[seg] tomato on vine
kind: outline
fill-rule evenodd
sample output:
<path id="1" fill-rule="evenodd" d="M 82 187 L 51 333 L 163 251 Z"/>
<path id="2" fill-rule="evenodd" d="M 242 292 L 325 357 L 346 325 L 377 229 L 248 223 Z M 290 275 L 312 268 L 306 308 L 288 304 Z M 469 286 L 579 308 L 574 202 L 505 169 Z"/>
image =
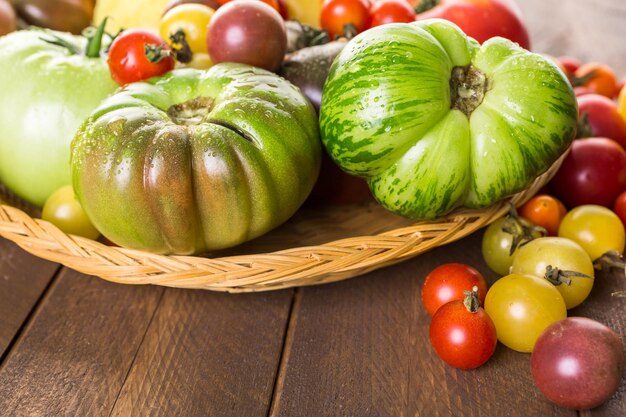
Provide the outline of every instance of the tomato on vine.
<path id="1" fill-rule="evenodd" d="M 432 317 L 439 308 L 450 301 L 465 299 L 465 292 L 476 286 L 478 290 L 479 301 L 482 306 L 487 291 L 487 283 L 483 276 L 474 268 L 468 265 L 457 263 L 447 263 L 439 266 L 431 271 L 426 277 L 422 286 L 421 295 L 422 302 L 426 310 Z"/>
<path id="2" fill-rule="evenodd" d="M 123 85 L 161 75 L 173 69 L 175 65 L 175 61 L 170 52 L 171 50 L 163 38 L 147 30 L 139 29 L 131 29 L 122 32 L 112 43 L 110 47 L 107 61 L 112 77 L 118 84 Z"/>
<path id="3" fill-rule="evenodd" d="M 332 39 L 343 36 L 351 37 L 365 30 L 369 27 L 371 17 L 370 12 L 371 4 L 370 0 L 324 0 L 320 15 L 320 24 L 321 28 L 327 31 Z"/>
<path id="4" fill-rule="evenodd" d="M 496 327 L 490 317 L 480 305 L 478 298 L 478 288 L 475 287 L 465 293 L 465 299 L 452 301 L 439 308 L 433 317 L 430 325 L 429 334 L 431 344 L 440 358 L 450 365 L 462 369 L 471 369 L 479 367 L 487 361 L 494 353 L 497 345 Z"/>

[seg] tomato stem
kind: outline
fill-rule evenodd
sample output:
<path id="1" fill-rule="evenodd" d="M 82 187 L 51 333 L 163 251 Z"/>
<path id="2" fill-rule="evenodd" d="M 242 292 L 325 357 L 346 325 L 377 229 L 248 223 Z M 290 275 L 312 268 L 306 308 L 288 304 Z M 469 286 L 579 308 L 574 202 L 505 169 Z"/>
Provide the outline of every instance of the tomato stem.
<path id="1" fill-rule="evenodd" d="M 95 58 L 99 57 L 102 47 L 102 40 L 105 33 L 105 27 L 108 19 L 106 16 L 96 28 L 91 26 L 83 31 L 83 36 L 87 37 L 87 44 L 85 52 L 86 57 Z"/>
<path id="2" fill-rule="evenodd" d="M 174 34 L 170 34 L 170 44 L 172 48 L 174 54 L 174 58 L 178 61 L 182 63 L 190 63 L 193 57 L 193 53 L 186 39 L 185 33 L 182 29 L 178 29 Z"/>
<path id="3" fill-rule="evenodd" d="M 440 4 L 440 0 L 421 0 L 414 8 L 415 12 L 418 14 L 422 13 L 431 9 Z"/>
<path id="4" fill-rule="evenodd" d="M 537 237 L 547 236 L 547 230 L 543 227 L 532 225 L 527 225 L 521 222 L 515 206 L 511 203 L 509 212 L 506 216 L 501 229 L 504 232 L 512 235 L 511 247 L 509 249 L 509 256 L 512 256 L 516 249 L 531 241 Z"/>
<path id="5" fill-rule="evenodd" d="M 546 272 L 544 276 L 549 282 L 556 286 L 563 284 L 570 286 L 571 285 L 571 281 L 570 277 L 580 277 L 584 278 L 593 279 L 593 277 L 577 271 L 562 270 L 558 268 L 553 267 L 551 264 L 546 267 Z"/>
<path id="6" fill-rule="evenodd" d="M 600 270 L 606 270 L 612 268 L 625 269 L 625 262 L 622 254 L 614 250 L 610 250 L 605 253 L 595 260 L 593 265 L 595 269 Z"/>
<path id="7" fill-rule="evenodd" d="M 477 286 L 473 286 L 472 291 L 465 290 L 464 292 L 465 296 L 463 302 L 468 311 L 472 313 L 476 313 L 480 307 L 479 295 Z"/>
<path id="8" fill-rule="evenodd" d="M 171 56 L 171 51 L 166 48 L 167 44 L 163 43 L 159 45 L 155 44 L 150 44 L 146 43 L 144 46 L 144 51 L 145 55 L 149 62 L 153 63 L 157 63 L 169 56 Z"/>
<path id="9" fill-rule="evenodd" d="M 593 131 L 591 125 L 589 121 L 589 116 L 588 112 L 583 112 L 578 121 L 576 138 L 586 138 L 593 137 Z"/>
<path id="10" fill-rule="evenodd" d="M 576 87 L 583 86 L 594 78 L 596 77 L 596 72 L 597 71 L 593 70 L 581 76 L 571 76 L 570 81 L 573 87 Z"/>

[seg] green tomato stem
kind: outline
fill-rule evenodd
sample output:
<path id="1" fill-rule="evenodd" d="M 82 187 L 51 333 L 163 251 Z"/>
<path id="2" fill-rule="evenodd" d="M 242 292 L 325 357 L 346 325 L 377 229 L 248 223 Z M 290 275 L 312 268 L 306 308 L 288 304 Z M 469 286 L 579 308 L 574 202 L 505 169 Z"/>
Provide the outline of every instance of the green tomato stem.
<path id="1" fill-rule="evenodd" d="M 548 236 L 547 230 L 543 227 L 532 225 L 525 225 L 520 219 L 515 206 L 511 203 L 509 212 L 506 217 L 501 229 L 503 232 L 511 234 L 512 236 L 511 246 L 509 250 L 509 256 L 512 256 L 517 248 L 525 244 L 538 237 Z"/>
<path id="2" fill-rule="evenodd" d="M 440 2 L 440 0 L 421 0 L 414 8 L 415 12 L 418 14 L 422 13 L 431 9 L 438 5 Z"/>
<path id="3" fill-rule="evenodd" d="M 82 34 L 88 39 L 86 48 L 85 53 L 86 56 L 92 58 L 98 58 L 102 49 L 102 40 L 105 33 L 105 27 L 108 19 L 106 16 L 96 28 L 90 27 L 86 29 Z"/>
<path id="4" fill-rule="evenodd" d="M 584 278 L 593 279 L 593 277 L 577 271 L 562 270 L 558 268 L 553 267 L 551 264 L 546 267 L 546 272 L 544 276 L 549 282 L 556 286 L 563 284 L 570 286 L 571 285 L 571 281 L 570 277 L 580 277 Z"/>
<path id="5" fill-rule="evenodd" d="M 473 286 L 472 290 L 470 291 L 465 290 L 464 292 L 465 296 L 463 302 L 466 307 L 470 313 L 476 313 L 480 307 L 480 303 L 479 299 L 478 288 L 477 286 Z"/>
<path id="6" fill-rule="evenodd" d="M 172 55 L 170 51 L 166 49 L 166 44 L 164 43 L 159 45 L 153 44 L 144 44 L 144 53 L 149 62 L 153 63 L 157 63 L 166 58 L 167 57 Z"/>

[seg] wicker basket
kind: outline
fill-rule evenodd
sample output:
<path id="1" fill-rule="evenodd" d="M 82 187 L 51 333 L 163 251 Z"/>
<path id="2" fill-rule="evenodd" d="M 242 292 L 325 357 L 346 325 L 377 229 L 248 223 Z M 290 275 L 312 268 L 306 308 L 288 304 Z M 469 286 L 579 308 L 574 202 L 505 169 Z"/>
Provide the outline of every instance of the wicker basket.
<path id="1" fill-rule="evenodd" d="M 25 250 L 39 257 L 59 263 L 81 272 L 115 282 L 129 284 L 153 284 L 173 287 L 206 289 L 218 291 L 239 292 L 262 291 L 333 282 L 361 275 L 367 272 L 402 261 L 439 246 L 458 240 L 487 225 L 507 213 L 511 203 L 518 206 L 535 194 L 555 173 L 563 159 L 564 154 L 548 171 L 536 179 L 530 187 L 508 199 L 482 210 L 458 210 L 441 220 L 415 222 L 392 214 L 374 202 L 349 206 L 304 207 L 287 223 L 262 237 L 229 250 L 202 256 L 165 256 L 112 246 L 80 237 L 65 234 L 52 224 L 37 218 L 39 214 L 35 208 L 28 206 L 0 187 L 0 236 L 13 241 Z"/>

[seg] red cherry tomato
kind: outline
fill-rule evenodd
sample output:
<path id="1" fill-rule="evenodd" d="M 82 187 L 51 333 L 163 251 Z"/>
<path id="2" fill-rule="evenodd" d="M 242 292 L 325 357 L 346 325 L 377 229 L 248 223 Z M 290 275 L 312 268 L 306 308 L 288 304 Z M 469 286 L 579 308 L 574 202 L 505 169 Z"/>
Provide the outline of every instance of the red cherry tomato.
<path id="1" fill-rule="evenodd" d="M 440 0 L 436 6 L 422 13 L 418 13 L 417 19 L 421 20 L 429 18 L 441 18 L 451 21 L 456 24 L 469 36 L 481 43 L 495 36 L 501 36 L 516 42 L 525 49 L 530 49 L 530 42 L 528 32 L 523 21 L 518 7 L 514 1 L 510 0 Z"/>
<path id="2" fill-rule="evenodd" d="M 606 137 L 614 140 L 626 149 L 626 122 L 619 112 L 617 105 L 614 101 L 602 95 L 596 94 L 586 94 L 578 97 L 578 102 L 580 118 L 579 137 Z"/>
<path id="3" fill-rule="evenodd" d="M 118 84 L 123 85 L 161 75 L 173 69 L 175 64 L 174 60 L 167 52 L 170 50 L 163 38 L 149 31 L 140 29 L 131 29 L 123 32 L 114 40 L 110 47 L 107 61 L 112 77 Z M 146 51 L 146 46 L 154 50 L 154 57 L 149 57 Z"/>
<path id="4" fill-rule="evenodd" d="M 439 308 L 433 317 L 430 325 L 429 334 L 431 344 L 436 352 L 446 363 L 457 368 L 466 369 L 477 368 L 486 362 L 494 353 L 497 343 L 497 337 L 495 325 L 483 308 L 478 306 L 477 292 L 469 291 L 465 300 L 456 300 L 448 303 Z"/>
<path id="5" fill-rule="evenodd" d="M 373 27 L 389 23 L 407 23 L 415 21 L 416 17 L 415 11 L 406 0 L 381 0 L 373 5 L 370 11 L 371 17 L 370 27 Z"/>
<path id="6" fill-rule="evenodd" d="M 428 274 L 422 286 L 421 296 L 424 307 L 431 316 L 443 305 L 451 301 L 458 300 L 463 300 L 465 296 L 464 291 L 470 291 L 474 286 L 478 287 L 479 301 L 482 306 L 487 292 L 487 283 L 483 276 L 475 269 L 467 265 L 458 263 L 450 263 L 438 266 Z"/>
<path id="7" fill-rule="evenodd" d="M 518 214 L 522 217 L 528 219 L 533 225 L 544 227 L 550 236 L 556 236 L 558 233 L 558 228 L 567 211 L 563 203 L 556 198 L 546 194 L 541 194 L 532 198 L 518 209 Z"/>
<path id="8" fill-rule="evenodd" d="M 587 63 L 582 65 L 576 70 L 572 79 L 573 87 L 584 86 L 589 88 L 598 94 L 600 94 L 612 99 L 619 93 L 617 77 L 614 71 L 606 65 L 598 63 Z"/>
<path id="9" fill-rule="evenodd" d="M 626 229 L 626 191 L 624 191 L 617 197 L 615 201 L 613 206 L 613 210 L 617 215 L 620 219 L 625 227 Z"/>
<path id="10" fill-rule="evenodd" d="M 619 194 L 626 189 L 626 151 L 616 141 L 606 138 L 590 138 L 586 139 L 575 139 L 561 166 L 554 176 L 550 183 L 551 193 L 563 202 L 565 206 L 571 208 L 585 204 L 593 204 L 611 207 Z"/>
<path id="11" fill-rule="evenodd" d="M 320 15 L 320 26 L 327 31 L 332 39 L 342 36 L 348 31 L 354 31 L 353 35 L 361 32 L 365 30 L 369 27 L 370 19 L 370 12 L 371 4 L 369 0 L 324 0 Z"/>

